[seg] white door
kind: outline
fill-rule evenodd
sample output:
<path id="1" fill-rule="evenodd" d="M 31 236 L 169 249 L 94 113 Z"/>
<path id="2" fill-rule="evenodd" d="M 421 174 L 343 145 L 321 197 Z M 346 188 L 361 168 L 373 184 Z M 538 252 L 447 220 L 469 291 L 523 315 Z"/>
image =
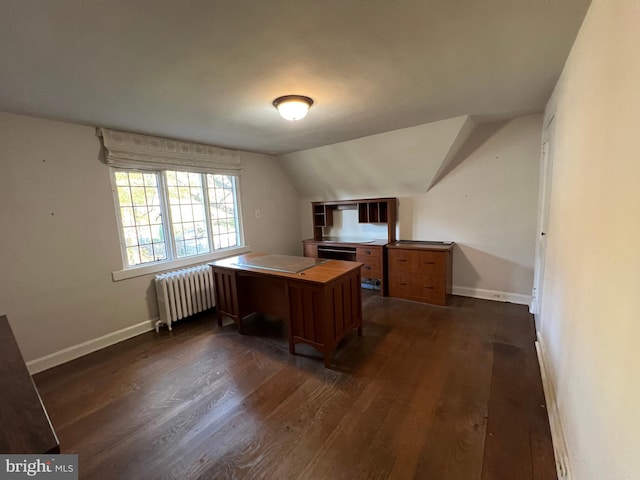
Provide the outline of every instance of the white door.
<path id="1" fill-rule="evenodd" d="M 543 132 L 543 138 L 540 178 L 539 193 L 538 223 L 534 273 L 534 285 L 532 295 L 531 310 L 534 315 L 537 331 L 541 329 L 540 318 L 542 303 L 547 239 L 549 234 L 548 229 L 549 208 L 550 196 L 551 192 L 553 156 L 553 143 L 555 124 L 555 115 L 550 119 Z"/>

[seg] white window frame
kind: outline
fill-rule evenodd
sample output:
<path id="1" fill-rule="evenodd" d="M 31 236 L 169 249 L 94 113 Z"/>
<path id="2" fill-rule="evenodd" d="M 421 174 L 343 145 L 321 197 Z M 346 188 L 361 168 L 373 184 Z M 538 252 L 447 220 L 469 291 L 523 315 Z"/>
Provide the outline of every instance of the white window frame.
<path id="1" fill-rule="evenodd" d="M 96 130 L 96 134 L 101 140 L 101 156 L 105 164 L 114 169 L 161 172 L 166 170 L 230 175 L 236 178 L 236 203 L 241 246 L 217 250 L 209 254 L 186 257 L 178 260 L 171 260 L 149 263 L 139 266 L 127 267 L 111 273 L 114 281 L 155 273 L 209 261 L 250 251 L 250 246 L 244 245 L 243 216 L 241 197 L 241 184 L 242 158 L 239 151 L 209 145 L 130 132 L 113 130 L 99 126 Z M 115 182 L 115 174 L 110 172 L 118 227 L 122 245 L 124 231 L 122 226 L 121 215 Z M 169 229 L 166 234 L 166 247 L 172 241 L 173 231 Z M 125 250 L 121 249 L 123 266 L 128 264 Z M 164 197 L 165 208 L 163 215 L 163 223 L 169 209 Z M 162 197 L 167 195 L 163 184 Z"/>
<path id="2" fill-rule="evenodd" d="M 209 171 L 189 171 L 203 175 L 203 185 L 206 213 L 206 219 L 211 249 L 210 253 L 179 258 L 175 258 L 176 250 L 173 231 L 166 184 L 166 171 L 182 171 L 179 165 L 172 166 L 168 165 L 164 168 L 151 170 L 120 167 L 109 167 L 118 231 L 123 269 L 112 272 L 113 281 L 117 281 L 207 262 L 222 258 L 249 252 L 251 248 L 244 243 L 243 215 L 241 197 L 241 176 L 238 174 L 222 173 L 226 175 L 234 177 L 234 189 L 239 245 L 215 250 L 210 216 L 208 188 L 206 181 L 206 174 L 216 174 Z M 116 180 L 116 172 L 122 170 L 145 173 L 155 173 L 158 178 L 158 190 L 162 210 L 163 226 L 165 233 L 165 249 L 172 258 L 162 261 L 129 266 L 120 205 Z"/>

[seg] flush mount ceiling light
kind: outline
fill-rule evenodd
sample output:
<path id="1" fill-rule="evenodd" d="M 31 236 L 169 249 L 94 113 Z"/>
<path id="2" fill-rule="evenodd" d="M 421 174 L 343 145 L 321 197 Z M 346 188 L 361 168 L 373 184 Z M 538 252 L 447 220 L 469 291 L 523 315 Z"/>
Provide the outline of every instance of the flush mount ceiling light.
<path id="1" fill-rule="evenodd" d="M 288 96 L 277 97 L 273 102 L 274 107 L 278 110 L 281 116 L 285 119 L 293 121 L 301 119 L 305 117 L 309 109 L 314 103 L 310 97 L 298 95 L 286 95 Z"/>

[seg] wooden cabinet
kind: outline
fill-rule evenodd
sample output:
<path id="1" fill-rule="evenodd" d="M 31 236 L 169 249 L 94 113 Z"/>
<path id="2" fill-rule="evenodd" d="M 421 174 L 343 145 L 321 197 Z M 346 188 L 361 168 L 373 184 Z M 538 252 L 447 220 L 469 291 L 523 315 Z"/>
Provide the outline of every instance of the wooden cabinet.
<path id="1" fill-rule="evenodd" d="M 446 306 L 447 298 L 451 293 L 452 283 L 452 252 L 453 244 L 446 242 L 416 242 L 400 241 L 388 245 L 388 284 L 389 296 Z"/>
<path id="2" fill-rule="evenodd" d="M 311 257 L 363 262 L 361 270 L 361 275 L 363 279 L 363 287 L 379 289 L 381 295 L 387 295 L 386 251 L 383 247 L 390 242 L 395 242 L 396 235 L 397 203 L 397 198 L 376 198 L 366 199 L 318 202 L 312 202 L 313 239 L 303 240 L 303 248 L 304 256 Z M 338 210 L 356 210 L 357 214 L 357 223 L 364 223 L 385 224 L 387 232 L 386 239 L 382 240 L 358 241 L 336 238 L 323 237 L 332 233 L 327 229 L 334 225 L 334 212 Z M 336 215 L 336 223 L 340 223 L 340 217 Z"/>
<path id="3" fill-rule="evenodd" d="M 303 248 L 304 256 L 309 257 L 351 261 L 355 261 L 363 263 L 361 270 L 361 276 L 366 284 L 378 287 L 381 295 L 386 296 L 386 286 L 385 253 L 384 246 L 388 242 L 381 240 L 360 243 L 356 242 L 318 241 L 311 239 L 303 240 Z"/>
<path id="4" fill-rule="evenodd" d="M 303 242 L 303 254 L 305 257 L 318 258 L 318 245 L 315 243 L 309 243 L 305 242 Z"/>
<path id="5" fill-rule="evenodd" d="M 396 238 L 396 222 L 397 198 L 376 198 L 374 199 L 366 199 L 320 202 L 312 202 L 314 239 L 319 241 L 323 239 L 323 228 L 333 226 L 333 212 L 337 210 L 358 209 L 358 223 L 366 223 L 387 224 L 387 240 L 392 243 Z"/>

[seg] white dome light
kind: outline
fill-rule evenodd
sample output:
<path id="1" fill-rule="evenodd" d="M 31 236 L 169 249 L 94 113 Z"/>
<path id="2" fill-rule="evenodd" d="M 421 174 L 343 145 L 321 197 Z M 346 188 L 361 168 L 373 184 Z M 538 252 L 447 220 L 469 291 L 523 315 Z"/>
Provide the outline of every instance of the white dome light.
<path id="1" fill-rule="evenodd" d="M 277 98 L 273 102 L 273 104 L 283 118 L 292 121 L 299 120 L 305 117 L 309 109 L 314 103 L 312 99 L 306 96 L 294 95 L 288 95 Z"/>

